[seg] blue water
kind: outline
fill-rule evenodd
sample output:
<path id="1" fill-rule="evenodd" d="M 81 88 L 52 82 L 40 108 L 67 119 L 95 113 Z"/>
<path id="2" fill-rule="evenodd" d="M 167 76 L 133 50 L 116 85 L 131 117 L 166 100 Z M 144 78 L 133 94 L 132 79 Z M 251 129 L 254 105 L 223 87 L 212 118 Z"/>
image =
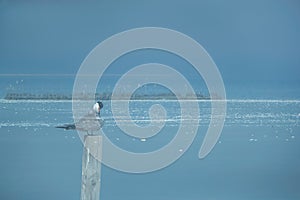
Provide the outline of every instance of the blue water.
<path id="1" fill-rule="evenodd" d="M 228 107 L 225 125 L 221 136 L 217 144 L 209 156 L 202 160 L 198 159 L 198 152 L 210 120 L 210 101 L 198 101 L 201 113 L 198 133 L 194 142 L 181 158 L 171 165 L 161 170 L 144 174 L 130 174 L 114 170 L 105 166 L 102 167 L 101 199 L 117 200 L 122 199 L 138 200 L 143 199 L 183 200 L 216 199 L 300 199 L 300 100 L 228 100 Z M 75 131 L 65 131 L 53 128 L 57 125 L 72 122 L 72 101 L 12 101 L 0 100 L 0 154 L 1 158 L 0 173 L 0 199 L 26 199 L 30 200 L 41 199 L 45 200 L 62 199 L 80 199 L 82 143 Z M 113 143 L 127 150 L 145 152 L 154 150 L 164 145 L 174 137 L 172 130 L 178 128 L 180 122 L 178 118 L 180 111 L 177 101 L 133 101 L 130 105 L 132 117 L 137 124 L 149 124 L 148 108 L 153 104 L 161 104 L 167 110 L 167 121 L 164 129 L 154 137 L 143 141 L 136 139 L 124 134 L 118 128 L 111 113 L 109 101 L 105 101 L 102 116 L 105 120 L 104 133 Z"/>

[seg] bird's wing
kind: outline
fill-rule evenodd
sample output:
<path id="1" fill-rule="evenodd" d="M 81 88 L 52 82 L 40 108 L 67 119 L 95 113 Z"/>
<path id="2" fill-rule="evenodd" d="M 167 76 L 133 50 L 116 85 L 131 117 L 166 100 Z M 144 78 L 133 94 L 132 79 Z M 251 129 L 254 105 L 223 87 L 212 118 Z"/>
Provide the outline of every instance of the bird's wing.
<path id="1" fill-rule="evenodd" d="M 86 131 L 95 131 L 99 130 L 102 126 L 104 124 L 101 124 L 98 117 L 93 113 L 89 113 L 83 117 L 77 122 L 75 124 L 77 130 Z"/>

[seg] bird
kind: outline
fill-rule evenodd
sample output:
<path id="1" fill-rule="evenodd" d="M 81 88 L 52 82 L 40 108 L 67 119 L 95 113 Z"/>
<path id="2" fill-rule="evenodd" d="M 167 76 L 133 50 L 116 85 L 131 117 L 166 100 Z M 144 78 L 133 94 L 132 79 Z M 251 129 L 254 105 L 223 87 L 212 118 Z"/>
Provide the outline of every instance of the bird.
<path id="1" fill-rule="evenodd" d="M 94 133 L 95 132 L 101 129 L 104 124 L 104 120 L 100 117 L 100 111 L 103 107 L 103 104 L 100 100 L 93 105 L 93 107 L 91 111 L 76 122 L 72 124 L 67 124 L 59 126 L 54 127 L 57 128 L 59 128 L 67 130 L 77 130 L 86 132 L 89 135 L 93 135 Z"/>

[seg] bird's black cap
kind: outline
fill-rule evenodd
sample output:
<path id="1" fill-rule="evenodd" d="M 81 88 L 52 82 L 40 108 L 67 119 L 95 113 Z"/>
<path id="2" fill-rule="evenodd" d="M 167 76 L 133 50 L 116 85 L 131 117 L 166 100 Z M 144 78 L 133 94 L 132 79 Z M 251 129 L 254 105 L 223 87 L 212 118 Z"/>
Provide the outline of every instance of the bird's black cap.
<path id="1" fill-rule="evenodd" d="M 103 103 L 99 101 L 97 102 L 101 110 L 103 107 Z"/>

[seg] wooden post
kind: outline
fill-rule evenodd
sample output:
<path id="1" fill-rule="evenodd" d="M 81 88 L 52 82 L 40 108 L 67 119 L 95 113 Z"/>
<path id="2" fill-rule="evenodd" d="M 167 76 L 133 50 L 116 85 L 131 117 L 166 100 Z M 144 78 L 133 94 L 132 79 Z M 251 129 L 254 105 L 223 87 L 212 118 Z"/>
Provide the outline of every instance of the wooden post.
<path id="1" fill-rule="evenodd" d="M 81 196 L 81 200 L 99 200 L 100 194 L 101 169 L 102 149 L 102 136 L 100 135 L 88 135 L 84 137 L 84 147 L 82 161 L 82 177 Z"/>

